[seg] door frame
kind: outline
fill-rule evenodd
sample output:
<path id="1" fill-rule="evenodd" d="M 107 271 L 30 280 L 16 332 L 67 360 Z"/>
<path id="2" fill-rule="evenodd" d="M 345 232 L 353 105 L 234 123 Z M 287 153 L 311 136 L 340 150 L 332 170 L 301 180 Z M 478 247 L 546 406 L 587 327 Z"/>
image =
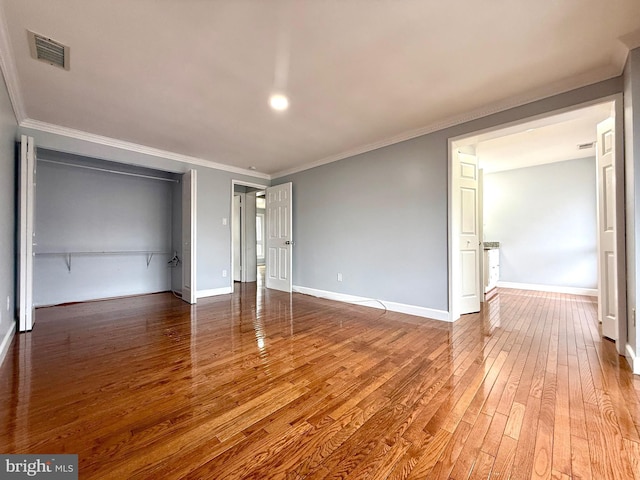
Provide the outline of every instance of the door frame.
<path id="1" fill-rule="evenodd" d="M 243 209 L 246 199 L 246 194 L 243 192 L 234 192 L 232 202 L 231 221 L 230 225 L 231 229 L 232 247 L 232 257 L 233 261 L 231 267 L 231 278 L 233 282 L 244 282 L 244 274 L 243 261 L 245 256 L 246 250 L 244 243 L 245 242 L 244 225 L 245 222 Z M 236 214 L 236 200 L 239 199 L 238 210 Z M 236 269 L 239 269 L 237 276 Z"/>
<path id="2" fill-rule="evenodd" d="M 27 332 L 32 330 L 35 319 L 33 300 L 34 270 L 33 260 L 34 256 L 35 234 L 35 198 L 36 150 L 34 137 L 21 135 L 20 147 L 18 203 L 17 213 L 18 243 L 18 280 L 17 285 L 18 307 L 18 332 Z"/>
<path id="3" fill-rule="evenodd" d="M 230 287 L 233 291 L 235 259 L 234 257 L 235 249 L 233 238 L 234 221 L 233 208 L 235 189 L 235 185 L 246 187 L 255 188 L 264 191 L 269 186 L 240 180 L 232 179 L 231 183 L 230 200 L 230 207 L 229 236 L 231 248 L 230 249 L 230 268 L 229 272 L 230 282 Z M 242 221 L 240 227 L 241 231 L 241 257 L 246 258 L 246 247 L 244 239 L 245 237 Z M 244 267 L 241 271 L 241 281 L 245 282 L 247 278 Z M 244 195 L 245 201 L 246 199 L 246 195 Z"/>
<path id="4" fill-rule="evenodd" d="M 182 212 L 182 224 L 181 239 L 183 260 L 182 267 L 182 298 L 185 302 L 196 305 L 198 296 L 197 293 L 197 170 L 191 169 L 182 175 L 181 183 L 182 191 L 182 202 L 181 206 Z M 189 191 L 185 191 L 185 185 L 188 179 Z M 188 272 L 185 266 L 188 260 Z"/>
<path id="5" fill-rule="evenodd" d="M 491 132 L 595 105 L 612 102 L 616 132 L 616 149 L 617 155 L 615 168 L 616 196 L 616 245 L 618 254 L 617 261 L 618 293 L 618 339 L 616 343 L 617 350 L 620 355 L 624 355 L 626 351 L 627 337 L 626 312 L 627 308 L 626 289 L 625 208 L 625 201 L 623 127 L 624 122 L 623 99 L 622 92 L 611 95 L 534 115 L 524 117 L 514 121 L 500 124 L 448 138 L 448 235 L 448 283 L 449 305 L 449 321 L 456 321 L 459 317 L 459 301 L 454 294 L 454 288 L 458 279 L 453 276 L 458 274 L 453 268 L 453 259 L 454 251 L 452 215 L 453 201 L 453 155 L 455 150 L 473 142 L 474 137 Z"/>

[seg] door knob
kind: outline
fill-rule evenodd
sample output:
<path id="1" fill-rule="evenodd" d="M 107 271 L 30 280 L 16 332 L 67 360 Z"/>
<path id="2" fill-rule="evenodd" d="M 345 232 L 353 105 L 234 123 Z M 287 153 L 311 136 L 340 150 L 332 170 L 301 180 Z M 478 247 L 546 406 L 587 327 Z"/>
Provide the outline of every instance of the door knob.
<path id="1" fill-rule="evenodd" d="M 292 241 L 287 240 L 286 242 L 285 240 L 285 245 L 294 245 L 294 242 Z"/>

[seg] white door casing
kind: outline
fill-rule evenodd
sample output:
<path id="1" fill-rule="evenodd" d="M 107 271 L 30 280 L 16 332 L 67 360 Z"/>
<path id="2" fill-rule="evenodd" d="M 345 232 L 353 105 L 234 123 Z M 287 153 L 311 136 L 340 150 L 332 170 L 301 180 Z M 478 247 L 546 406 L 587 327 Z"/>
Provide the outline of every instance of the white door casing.
<path id="1" fill-rule="evenodd" d="M 257 281 L 257 258 L 256 249 L 257 245 L 256 230 L 256 192 L 248 192 L 245 194 L 242 215 L 242 239 L 243 246 L 242 253 L 243 257 L 242 282 L 253 282 Z"/>
<path id="2" fill-rule="evenodd" d="M 265 194 L 266 200 L 267 225 L 266 246 L 266 287 L 287 292 L 292 292 L 292 248 L 293 244 L 292 233 L 292 183 L 290 182 L 273 187 L 268 187 Z"/>
<path id="3" fill-rule="evenodd" d="M 195 304 L 197 300 L 196 277 L 196 215 L 197 171 L 192 169 L 182 175 L 182 245 L 183 251 L 182 274 L 183 278 L 182 285 L 182 298 L 186 303 Z"/>
<path id="4" fill-rule="evenodd" d="M 232 223 L 233 260 L 233 281 L 242 281 L 242 268 L 243 264 L 242 260 L 242 216 L 243 198 L 244 194 L 240 193 L 234 193 L 233 200 Z"/>
<path id="5" fill-rule="evenodd" d="M 609 118 L 597 125 L 597 152 L 596 156 L 598 193 L 597 198 L 598 207 L 597 212 L 598 234 L 598 315 L 600 323 L 602 323 L 602 335 L 613 340 L 618 340 L 618 287 L 616 233 L 616 186 L 615 157 L 616 153 L 615 128 L 614 118 Z"/>
<path id="6" fill-rule="evenodd" d="M 479 192 L 478 181 L 478 164 L 476 156 L 460 152 L 456 149 L 453 154 L 452 177 L 452 220 L 454 245 L 452 259 L 452 269 L 460 275 L 454 275 L 453 292 L 458 298 L 459 311 L 454 312 L 454 319 L 463 314 L 474 313 L 480 311 L 481 290 L 480 261 L 481 263 L 478 212 L 478 196 Z"/>
<path id="7" fill-rule="evenodd" d="M 31 331 L 35 320 L 33 301 L 33 264 L 35 240 L 35 184 L 36 168 L 35 145 L 33 137 L 21 135 L 20 181 L 19 204 L 19 245 L 18 318 L 18 328 L 20 332 Z"/>

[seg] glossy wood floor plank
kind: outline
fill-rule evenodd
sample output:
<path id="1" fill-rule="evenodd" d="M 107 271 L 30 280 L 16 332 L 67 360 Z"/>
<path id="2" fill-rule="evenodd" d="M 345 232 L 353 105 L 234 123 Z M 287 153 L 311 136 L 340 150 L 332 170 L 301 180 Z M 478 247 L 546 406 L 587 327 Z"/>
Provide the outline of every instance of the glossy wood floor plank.
<path id="1" fill-rule="evenodd" d="M 235 294 L 201 300 L 197 306 L 187 305 L 169 293 L 40 309 L 33 332 L 17 336 L 0 371 L 0 451 L 8 453 L 78 453 L 81 478 L 94 479 L 232 479 L 236 478 L 275 479 L 420 479 L 479 478 L 640 479 L 640 378 L 634 377 L 610 341 L 601 338 L 594 299 L 572 295 L 500 289 L 479 314 L 468 315 L 453 324 L 264 289 L 256 284 L 236 284 Z"/>

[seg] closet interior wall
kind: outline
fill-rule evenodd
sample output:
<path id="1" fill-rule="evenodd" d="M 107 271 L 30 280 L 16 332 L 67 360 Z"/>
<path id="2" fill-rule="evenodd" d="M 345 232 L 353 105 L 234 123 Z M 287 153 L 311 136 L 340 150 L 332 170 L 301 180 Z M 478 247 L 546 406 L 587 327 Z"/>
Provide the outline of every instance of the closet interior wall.
<path id="1" fill-rule="evenodd" d="M 180 214 L 181 190 L 177 175 L 153 170 L 47 150 L 39 148 L 37 156 L 35 224 L 34 305 L 41 306 L 159 292 L 171 290 L 176 284 L 175 278 L 181 278 L 180 264 L 174 267 L 169 264 L 180 244 Z"/>

